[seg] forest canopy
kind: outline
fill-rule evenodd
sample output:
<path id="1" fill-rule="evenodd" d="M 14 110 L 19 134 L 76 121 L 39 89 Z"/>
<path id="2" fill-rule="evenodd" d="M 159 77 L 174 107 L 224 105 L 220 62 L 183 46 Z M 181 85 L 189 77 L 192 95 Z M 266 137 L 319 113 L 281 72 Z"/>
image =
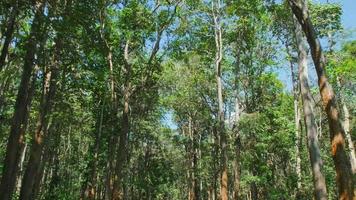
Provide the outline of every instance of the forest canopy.
<path id="1" fill-rule="evenodd" d="M 32 0 L 1 0 L 0 8 L 0 200 L 154 200 L 269 200 L 306 199 L 325 200 L 329 199 L 356 200 L 356 157 L 355 153 L 356 127 L 356 31 L 346 27 L 344 18 L 346 2 L 301 0 Z M 348 3 L 356 8 L 356 2 Z"/>

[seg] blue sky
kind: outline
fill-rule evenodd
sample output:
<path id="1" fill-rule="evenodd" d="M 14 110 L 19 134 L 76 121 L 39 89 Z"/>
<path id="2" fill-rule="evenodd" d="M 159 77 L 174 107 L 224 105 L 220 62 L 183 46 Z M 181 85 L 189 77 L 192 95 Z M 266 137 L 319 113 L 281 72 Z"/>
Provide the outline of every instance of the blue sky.
<path id="1" fill-rule="evenodd" d="M 329 1 L 332 2 L 336 2 L 341 3 L 343 10 L 342 22 L 345 28 L 348 29 L 356 29 L 356 1 L 354 0 L 343 0 L 339 1 Z M 325 2 L 324 0 L 323 2 Z"/>

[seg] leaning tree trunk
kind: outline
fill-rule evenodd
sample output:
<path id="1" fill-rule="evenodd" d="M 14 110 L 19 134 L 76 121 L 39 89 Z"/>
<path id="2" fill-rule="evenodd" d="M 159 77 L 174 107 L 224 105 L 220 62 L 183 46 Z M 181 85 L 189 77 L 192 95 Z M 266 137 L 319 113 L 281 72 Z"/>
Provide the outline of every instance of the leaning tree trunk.
<path id="1" fill-rule="evenodd" d="M 304 119 L 306 127 L 308 146 L 311 164 L 313 177 L 315 200 L 326 200 L 327 196 L 326 185 L 324 176 L 321 171 L 322 167 L 322 160 L 320 155 L 320 151 L 318 142 L 317 129 L 314 112 L 312 106 L 312 98 L 310 90 L 308 77 L 307 56 L 307 49 L 304 43 L 302 31 L 300 25 L 295 22 L 296 31 L 295 31 L 298 50 L 299 62 L 298 60 L 299 70 L 299 80 L 300 84 L 304 115 Z"/>
<path id="2" fill-rule="evenodd" d="M 308 9 L 305 0 L 288 0 L 289 4 L 294 14 L 298 20 L 307 38 L 310 48 L 316 71 L 317 72 L 319 89 L 325 111 L 327 115 L 329 125 L 331 145 L 332 146 L 331 151 L 336 171 L 336 181 L 339 193 L 339 199 L 346 200 L 353 200 L 354 194 L 354 186 L 352 176 L 350 161 L 345 150 L 344 128 L 341 124 L 339 116 L 339 109 L 338 111 L 336 100 L 333 89 L 327 79 L 325 68 L 325 61 L 319 39 L 318 39 L 314 28 L 308 13 Z"/>
<path id="3" fill-rule="evenodd" d="M 38 2 L 36 6 L 36 13 L 32 24 L 31 31 L 28 41 L 26 45 L 26 52 L 21 80 L 17 96 L 15 107 L 15 111 L 13 116 L 13 120 L 11 126 L 10 133 L 7 146 L 1 182 L 0 187 L 0 199 L 5 200 L 11 199 L 15 184 L 17 171 L 18 171 L 18 164 L 20 159 L 21 153 L 21 149 L 24 144 L 24 130 L 22 130 L 24 127 L 24 116 L 28 115 L 30 104 L 29 100 L 32 96 L 29 90 L 31 75 L 34 67 L 34 63 L 36 48 L 41 31 L 43 11 L 43 3 Z"/>

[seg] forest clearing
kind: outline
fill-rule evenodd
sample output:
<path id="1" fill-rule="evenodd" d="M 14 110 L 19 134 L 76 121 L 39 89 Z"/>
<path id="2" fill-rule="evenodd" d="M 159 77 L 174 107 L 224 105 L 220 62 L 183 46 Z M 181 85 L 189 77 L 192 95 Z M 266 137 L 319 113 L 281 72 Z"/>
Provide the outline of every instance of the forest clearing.
<path id="1" fill-rule="evenodd" d="M 293 200 L 356 200 L 356 157 L 355 153 L 356 123 L 356 0 L 106 0 L 0 0 L 0 200 Z"/>

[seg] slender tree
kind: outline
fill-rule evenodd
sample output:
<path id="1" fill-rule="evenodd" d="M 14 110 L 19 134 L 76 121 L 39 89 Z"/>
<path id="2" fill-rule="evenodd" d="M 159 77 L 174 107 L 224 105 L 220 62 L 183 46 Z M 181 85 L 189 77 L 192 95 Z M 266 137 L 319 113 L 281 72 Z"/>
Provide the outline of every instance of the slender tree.
<path id="1" fill-rule="evenodd" d="M 296 27 L 295 32 L 298 49 L 298 53 L 299 57 L 298 59 L 299 75 L 299 79 L 301 91 L 301 95 L 303 104 L 304 118 L 306 128 L 308 145 L 310 159 L 313 177 L 315 196 L 316 200 L 327 200 L 327 195 L 325 178 L 322 172 L 322 161 L 318 142 L 317 129 L 316 125 L 314 112 L 312 106 L 312 98 L 310 90 L 308 77 L 307 56 L 307 52 L 301 28 L 299 24 L 295 21 Z"/>

